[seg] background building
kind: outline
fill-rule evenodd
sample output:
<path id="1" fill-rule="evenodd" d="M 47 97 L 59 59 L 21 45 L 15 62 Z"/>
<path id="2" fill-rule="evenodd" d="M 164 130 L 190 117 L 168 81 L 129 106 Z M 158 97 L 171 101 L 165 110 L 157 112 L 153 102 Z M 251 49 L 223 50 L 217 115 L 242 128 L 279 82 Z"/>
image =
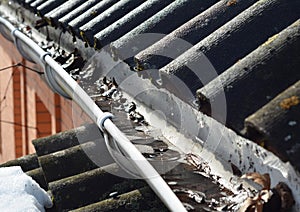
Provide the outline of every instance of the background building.
<path id="1" fill-rule="evenodd" d="M 72 105 L 71 101 L 65 99 L 54 93 L 41 78 L 39 74 L 25 67 L 29 67 L 38 70 L 37 65 L 29 62 L 23 58 L 16 49 L 13 43 L 0 36 L 0 53 L 1 57 L 0 64 L 0 126 L 0 162 L 2 162 L 34 152 L 34 149 L 31 142 L 34 138 L 42 137 L 73 128 L 72 117 Z M 24 65 L 16 65 L 20 63 Z M 11 68 L 5 69 L 7 67 Z"/>

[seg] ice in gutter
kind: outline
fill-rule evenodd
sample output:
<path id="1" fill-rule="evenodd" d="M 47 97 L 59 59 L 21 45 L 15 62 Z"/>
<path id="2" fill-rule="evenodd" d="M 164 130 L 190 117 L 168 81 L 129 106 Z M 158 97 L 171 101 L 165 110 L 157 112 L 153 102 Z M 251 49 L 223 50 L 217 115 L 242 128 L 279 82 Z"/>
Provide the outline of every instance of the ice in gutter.
<path id="1" fill-rule="evenodd" d="M 107 65 L 108 69 L 118 66 L 118 71 L 113 75 L 117 82 L 121 82 L 120 86 L 125 97 L 130 101 L 136 102 L 138 109 L 145 118 L 146 121 L 152 126 L 165 126 L 160 129 L 161 135 L 168 139 L 172 144 L 181 150 L 184 154 L 193 153 L 198 155 L 209 164 L 212 174 L 222 177 L 220 183 L 234 192 L 236 188 L 231 181 L 235 178 L 233 175 L 230 163 L 234 164 L 244 173 L 250 172 L 269 173 L 271 178 L 271 187 L 275 186 L 278 182 L 284 182 L 291 188 L 296 202 L 293 211 L 300 211 L 300 200 L 299 177 L 290 163 L 284 163 L 276 156 L 262 147 L 251 141 L 238 135 L 234 132 L 212 118 L 198 111 L 190 105 L 184 102 L 166 90 L 164 89 L 160 90 L 152 84 L 149 79 L 142 79 L 138 74 L 131 71 L 128 65 L 121 61 L 117 61 L 111 60 L 111 64 Z M 168 123 L 164 120 L 160 120 L 161 116 L 158 114 L 167 114 L 169 111 L 157 111 L 158 108 L 171 108 L 173 107 L 180 107 L 181 117 L 184 117 L 186 126 L 180 126 L 180 130 L 172 124 Z M 198 138 L 198 134 L 207 129 L 210 129 L 209 141 L 204 141 Z M 143 95 L 139 94 L 144 88 L 151 91 Z M 199 132 L 195 130 L 194 124 L 198 124 L 199 128 Z M 105 54 L 107 58 L 111 58 L 109 54 L 102 51 L 101 54 Z M 168 99 L 165 95 L 169 95 Z M 165 106 L 160 105 L 165 103 Z"/>

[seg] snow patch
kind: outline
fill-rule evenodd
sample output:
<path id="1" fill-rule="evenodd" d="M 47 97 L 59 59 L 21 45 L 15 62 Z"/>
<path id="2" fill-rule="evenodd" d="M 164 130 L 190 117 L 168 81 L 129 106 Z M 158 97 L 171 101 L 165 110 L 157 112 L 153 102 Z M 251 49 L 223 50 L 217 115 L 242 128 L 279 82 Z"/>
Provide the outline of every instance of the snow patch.
<path id="1" fill-rule="evenodd" d="M 51 208 L 53 204 L 49 195 L 40 187 L 38 183 L 34 181 L 31 177 L 25 174 L 22 170 L 20 166 L 15 166 L 11 167 L 6 167 L 0 168 L 0 211 L 5 212 L 20 212 L 27 211 L 34 212 L 45 211 L 44 207 Z"/>

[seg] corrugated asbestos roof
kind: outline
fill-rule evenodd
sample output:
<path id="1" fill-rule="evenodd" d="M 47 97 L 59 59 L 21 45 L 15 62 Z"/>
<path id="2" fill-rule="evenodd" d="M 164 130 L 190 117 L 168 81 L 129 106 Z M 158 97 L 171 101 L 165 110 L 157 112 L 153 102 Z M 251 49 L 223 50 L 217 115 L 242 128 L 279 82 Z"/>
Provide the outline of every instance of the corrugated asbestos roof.
<path id="1" fill-rule="evenodd" d="M 124 173 L 118 165 L 114 163 L 108 152 L 104 152 L 103 140 L 94 132 L 99 131 L 96 125 L 91 124 L 47 137 L 34 140 L 33 143 L 37 152 L 0 165 L 0 167 L 15 166 L 21 166 L 23 171 L 37 181 L 42 188 L 49 191 L 53 198 L 54 203 L 54 207 L 46 211 L 131 211 L 135 210 L 142 211 L 169 211 L 143 180 L 128 178 L 129 174 Z M 188 207 L 200 210 L 208 209 L 209 201 L 225 196 L 221 187 L 208 178 L 198 174 L 194 173 L 194 167 L 187 164 L 179 164 L 169 172 L 163 175 L 166 181 L 171 183 L 171 186 L 179 195 Z M 168 155 L 174 155 L 174 151 L 169 149 L 165 143 L 158 141 L 150 143 L 149 138 L 147 138 L 151 148 L 153 151 L 144 152 L 144 154 L 159 154 L 158 163 L 162 159 L 167 159 Z M 168 166 L 166 162 L 161 168 L 165 169 Z M 163 152 L 156 151 L 163 148 Z M 201 200 L 194 199 L 199 197 Z M 138 141 L 141 142 L 141 136 Z M 224 192 L 229 191 L 223 189 Z"/>
<path id="2" fill-rule="evenodd" d="M 164 1 L 151 0 L 147 1 L 118 1 L 114 0 L 92 1 L 48 1 L 44 0 L 30 1 L 23 1 L 19 0 L 18 3 L 41 16 L 49 25 L 69 32 L 77 39 L 82 39 L 89 46 L 98 49 L 110 43 L 114 54 L 122 58 L 124 49 L 134 41 L 136 35 L 144 33 L 162 33 L 167 35 L 162 39 L 156 38 L 146 41 L 142 49 L 134 49 L 134 58 L 127 60 L 134 69 L 141 70 L 152 67 L 159 69 L 159 73 L 170 75 L 176 75 L 188 85 L 192 91 L 198 95 L 200 104 L 199 109 L 208 114 L 210 113 L 210 103 L 220 92 L 224 87 L 227 104 L 227 126 L 268 148 L 286 160 L 292 160 L 295 167 L 300 168 L 292 156 L 287 155 L 300 151 L 297 144 L 299 140 L 299 116 L 291 115 L 291 119 L 279 122 L 275 117 L 268 117 L 268 122 L 276 122 L 276 126 L 280 125 L 280 136 L 272 136 L 275 130 L 256 126 L 253 121 L 250 127 L 247 117 L 253 114 L 290 86 L 297 82 L 300 78 L 299 67 L 299 25 L 300 1 L 296 0 L 289 1 L 281 0 L 251 0 L 245 1 L 239 0 L 203 1 L 194 0 Z M 201 52 L 207 57 L 219 75 L 216 79 L 209 79 L 205 82 L 201 82 L 187 66 L 191 66 L 202 60 Z M 178 38 L 182 39 L 194 45 L 190 48 L 185 46 L 178 46 Z M 175 48 L 171 56 L 177 60 L 159 56 Z M 287 113 L 295 113 L 299 110 L 293 107 L 289 108 Z M 218 80 L 222 80 L 222 88 L 215 85 Z M 295 123 L 292 127 L 290 123 Z"/>
<path id="3" fill-rule="evenodd" d="M 93 152 L 94 156 L 100 159 L 107 156 L 102 150 L 103 155 L 99 156 L 99 140 L 96 139 L 93 132 L 99 129 L 94 125 L 88 125 L 72 130 L 64 132 L 45 138 L 38 139 L 33 142 L 36 150 L 36 154 L 26 156 L 22 158 L 2 164 L 1 166 L 7 166 L 20 165 L 24 171 L 34 179 L 45 189 L 50 191 L 53 197 L 56 206 L 48 211 L 67 211 L 89 205 L 97 202 L 97 207 L 89 206 L 89 210 L 82 209 L 81 211 L 108 211 L 113 209 L 120 210 L 125 207 L 132 207 L 135 202 L 149 201 L 149 203 L 153 203 L 153 207 L 157 206 L 161 210 L 165 210 L 164 206 L 160 202 L 143 181 L 137 180 L 132 180 L 116 176 L 110 173 L 117 173 L 119 169 L 117 165 L 109 163 L 106 158 L 103 164 L 105 166 L 99 168 L 87 155 L 85 151 L 88 149 Z M 141 194 L 145 189 L 149 193 L 148 197 L 143 198 Z M 109 201 L 117 201 L 108 205 L 104 200 Z M 148 203 L 140 207 L 144 207 L 150 209 Z M 82 139 L 80 144 L 78 140 L 78 135 Z M 115 193 L 110 200 L 110 193 Z M 120 205 L 118 201 L 122 201 L 124 203 Z M 128 200 L 133 199 L 133 202 Z"/>
<path id="4" fill-rule="evenodd" d="M 188 0 L 166 1 L 152 0 L 145 1 L 137 0 L 92 0 L 88 1 L 78 0 L 10 0 L 26 8 L 33 14 L 37 14 L 43 19 L 34 25 L 39 29 L 48 25 L 50 31 L 55 28 L 71 34 L 75 40 L 79 39 L 85 42 L 87 47 L 99 49 L 110 43 L 114 56 L 122 58 L 127 47 L 135 41 L 135 36 L 144 33 L 162 33 L 167 35 L 163 38 L 154 38 L 146 41 L 142 49 L 132 49 L 131 54 L 135 56 L 126 60 L 133 69 L 141 71 L 148 68 L 156 68 L 160 74 L 177 76 L 186 83 L 199 100 L 199 110 L 210 115 L 210 105 L 224 88 L 227 105 L 227 118 L 226 123 L 228 127 L 262 145 L 276 154 L 283 160 L 291 162 L 296 169 L 300 170 L 300 164 L 298 158 L 300 151 L 299 117 L 300 93 L 299 87 L 300 71 L 300 0 L 216 0 L 210 1 Z M 201 82 L 187 66 L 192 66 L 202 60 L 202 56 L 200 52 L 204 53 L 216 70 L 219 76 L 208 79 L 205 83 Z M 68 173 L 73 175 L 85 171 L 92 179 L 95 173 L 101 173 L 101 168 L 88 170 L 96 167 L 91 164 L 82 166 L 87 170 L 78 170 L 78 173 Z M 57 192 L 61 192 L 70 185 L 64 183 L 62 178 L 61 184 L 55 183 L 48 184 Z M 40 152 L 39 148 L 35 142 L 40 161 L 53 159 Z M 176 60 L 160 56 L 176 47 L 176 51 L 172 51 L 173 56 Z M 178 38 L 188 41 L 192 46 L 178 46 Z M 65 146 L 63 151 L 77 152 L 77 147 Z M 143 189 L 127 193 L 131 195 L 141 195 Z M 69 69 L 71 70 L 82 64 L 82 60 Z M 120 179 L 116 178 L 116 183 L 126 183 Z M 32 172 L 38 173 L 41 169 L 37 167 Z M 50 181 L 57 180 L 53 175 Z M 84 145 L 96 145 L 91 142 Z M 66 60 L 60 56 L 56 59 Z M 75 159 L 70 157 L 70 161 Z"/>

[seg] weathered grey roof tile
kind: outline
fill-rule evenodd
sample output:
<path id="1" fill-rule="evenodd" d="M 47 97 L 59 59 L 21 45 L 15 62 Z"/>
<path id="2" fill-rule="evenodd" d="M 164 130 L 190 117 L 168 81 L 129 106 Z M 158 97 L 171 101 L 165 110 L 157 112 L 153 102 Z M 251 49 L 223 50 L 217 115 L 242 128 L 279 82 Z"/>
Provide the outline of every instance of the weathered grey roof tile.
<path id="1" fill-rule="evenodd" d="M 99 49 L 120 37 L 125 34 L 157 13 L 162 10 L 168 5 L 172 3 L 172 1 L 171 0 L 163 1 L 153 0 L 149 0 L 151 1 L 147 1 L 126 15 L 114 23 L 110 26 L 100 31 L 95 34 L 93 39 L 92 42 L 94 45 L 94 47 Z"/>
<path id="2" fill-rule="evenodd" d="M 45 173 L 45 176 L 48 182 L 52 182 L 52 181 L 67 177 L 97 168 L 97 167 L 89 157 L 82 148 L 95 148 L 96 144 L 93 142 L 88 142 L 81 145 L 74 146 L 64 150 L 62 150 L 39 157 L 39 161 Z"/>
<path id="3" fill-rule="evenodd" d="M 138 189 L 130 191 L 130 192 L 119 195 L 115 198 L 111 198 L 103 200 L 97 203 L 92 204 L 72 211 L 73 212 L 94 212 L 115 211 L 127 211 L 127 210 L 131 211 L 135 210 L 142 211 L 168 211 L 168 209 L 162 205 L 160 200 L 155 196 L 152 190 L 148 187 L 145 187 Z"/>
<path id="4" fill-rule="evenodd" d="M 244 57 L 249 53 L 255 49 L 266 40 L 273 35 L 279 32 L 299 18 L 300 6 L 300 1 L 293 1 L 288 4 L 283 0 L 261 0 L 256 3 L 247 9 L 205 38 L 174 60 L 159 70 L 170 75 L 175 75 L 183 80 L 188 85 L 192 85 L 190 89 L 194 92 L 205 84 L 214 79 L 214 75 L 209 76 L 209 73 L 199 73 L 207 77 L 206 79 L 200 82 L 198 77 L 194 77 L 194 73 L 197 69 L 203 60 L 203 53 L 213 66 L 218 75 L 220 74 L 240 59 Z M 188 70 L 191 66 L 193 70 Z"/>
<path id="5" fill-rule="evenodd" d="M 97 33 L 105 29 L 109 29 L 116 25 L 121 20 L 133 13 L 134 14 L 136 13 L 133 11 L 140 11 L 138 12 L 144 11 L 143 15 L 146 15 L 148 11 L 147 8 L 151 8 L 152 14 L 156 12 L 155 7 L 153 8 L 154 5 L 152 0 L 148 1 L 140 1 L 142 0 L 135 1 L 125 0 L 127 1 L 122 1 L 117 3 L 107 10 L 86 24 L 80 27 L 80 33 L 82 37 L 90 46 L 94 46 L 94 40 L 93 36 Z M 164 5 L 168 3 L 170 1 L 166 1 L 165 3 L 160 2 L 160 5 Z M 119 31 L 119 33 L 121 32 L 123 31 Z"/>
<path id="6" fill-rule="evenodd" d="M 140 24 L 130 31 L 122 30 L 122 36 L 120 39 L 120 34 L 116 35 L 114 32 L 118 30 L 111 31 L 110 28 L 104 30 L 100 32 L 95 35 L 95 45 L 100 47 L 105 45 L 117 39 L 117 41 L 112 44 L 115 50 L 113 51 L 120 51 L 119 49 L 124 45 L 129 42 L 132 47 L 132 41 L 134 41 L 136 36 L 140 34 L 147 33 L 158 33 L 165 34 L 169 33 L 176 28 L 189 20 L 206 9 L 217 1 L 208 1 L 186 0 L 180 1 L 175 1 L 151 17 Z M 158 40 L 151 40 L 152 42 L 147 45 L 151 45 Z M 137 49 L 135 54 L 143 49 Z M 147 43 L 146 41 L 150 39 L 145 39 L 145 43 Z M 144 46 L 145 49 L 148 46 Z M 127 52 L 128 50 L 131 48 L 127 48 Z"/>
<path id="7" fill-rule="evenodd" d="M 49 24 L 57 27 L 58 22 L 59 18 L 63 17 L 64 16 L 85 2 L 87 2 L 84 0 L 71 0 L 73 1 L 68 1 L 64 3 L 58 7 L 51 11 L 46 14 L 45 13 L 45 18 L 48 20 Z"/>
<path id="8" fill-rule="evenodd" d="M 77 208 L 85 205 L 94 203 L 99 201 L 104 194 L 115 184 L 117 184 L 126 181 L 126 178 L 119 177 L 116 175 L 110 174 L 116 172 L 117 172 L 119 168 L 116 164 L 113 164 L 105 167 L 99 168 L 76 175 L 66 178 L 55 181 L 50 183 L 49 187 L 54 197 L 54 202 L 55 206 L 58 211 L 64 211 Z"/>
<path id="9" fill-rule="evenodd" d="M 149 47 L 135 56 L 136 65 L 141 69 L 154 67 L 158 69 L 161 68 L 175 58 L 190 48 L 190 45 L 180 45 L 178 39 L 181 39 L 193 45 L 194 45 L 217 29 L 251 5 L 258 0 L 244 1 L 238 1 L 235 5 L 228 6 L 228 0 L 221 0 L 216 3 L 204 11 L 182 25 L 167 35 L 162 39 Z M 169 58 L 162 55 L 167 55 L 172 58 Z"/>
<path id="10" fill-rule="evenodd" d="M 61 5 L 67 1 L 68 0 L 48 0 L 44 2 L 38 6 L 36 5 L 34 6 L 37 6 L 37 13 L 42 16 L 49 12 L 49 11 L 53 10 Z"/>
<path id="11" fill-rule="evenodd" d="M 297 145 L 300 134 L 299 126 L 300 122 L 300 81 L 297 82 L 281 93 L 257 111 L 245 119 L 245 135 L 249 138 L 258 143 L 265 146 L 268 149 L 272 151 L 285 161 L 289 161 L 300 171 L 300 165 L 298 162 L 300 159 L 300 150 L 299 145 Z M 300 50 L 300 46 L 298 50 Z"/>
<path id="12" fill-rule="evenodd" d="M 12 160 L 2 164 L 0 164 L 0 167 L 20 166 L 21 166 L 22 170 L 25 172 L 39 167 L 38 158 L 36 154 L 34 153 L 15 159 L 17 160 Z"/>
<path id="13" fill-rule="evenodd" d="M 36 8 L 47 1 L 48 0 L 34 0 L 29 2 L 28 3 L 27 1 L 25 5 L 29 5 L 29 8 L 34 10 L 35 12 L 36 10 Z"/>
<path id="14" fill-rule="evenodd" d="M 67 29 L 67 24 L 79 16 L 84 13 L 91 8 L 96 5 L 99 1 L 97 0 L 88 0 L 90 1 L 86 1 L 75 9 L 71 11 L 64 16 L 59 19 L 59 25 L 65 29 Z M 102 1 L 100 2 L 105 2 L 103 1 Z M 97 12 L 96 9 L 95 12 Z"/>
<path id="15" fill-rule="evenodd" d="M 232 66 L 212 81 L 202 88 L 197 91 L 200 103 L 200 110 L 206 111 L 209 106 L 207 100 L 212 101 L 224 92 L 226 97 L 227 105 L 227 124 L 237 131 L 242 130 L 244 119 L 249 115 L 257 110 L 268 102 L 270 97 L 274 97 L 282 91 L 297 81 L 300 77 L 299 69 L 300 63 L 299 57 L 300 41 L 300 20 L 298 20 L 281 32 L 274 35 L 265 41 L 262 45 Z"/>
<path id="16" fill-rule="evenodd" d="M 67 131 L 56 134 L 49 137 L 45 137 L 33 140 L 33 144 L 38 155 L 39 156 L 40 156 L 51 153 L 61 150 L 63 150 L 70 147 L 75 146 L 80 144 L 78 140 L 79 137 L 82 143 L 83 142 L 92 141 L 97 139 L 98 133 L 90 133 L 93 132 L 99 132 L 100 134 L 100 131 L 95 124 L 89 124 L 91 125 L 87 125 L 83 126 Z"/>
<path id="17" fill-rule="evenodd" d="M 80 36 L 79 32 L 80 32 L 79 28 L 82 26 L 86 24 L 103 13 L 104 12 L 118 2 L 118 0 L 105 0 L 99 2 L 95 5 L 94 6 L 89 8 L 88 10 L 81 14 L 79 14 L 79 16 L 75 18 L 68 23 L 68 29 L 69 29 L 71 33 L 75 34 L 76 36 Z"/>
<path id="18" fill-rule="evenodd" d="M 43 189 L 48 190 L 48 184 L 45 178 L 43 169 L 39 167 L 40 168 L 33 169 L 26 172 L 26 174 L 33 178 L 33 180 L 35 180 Z"/>
<path id="19" fill-rule="evenodd" d="M 19 3 L 24 4 L 30 4 L 34 2 L 34 1 L 38 1 L 36 0 L 18 0 Z"/>

